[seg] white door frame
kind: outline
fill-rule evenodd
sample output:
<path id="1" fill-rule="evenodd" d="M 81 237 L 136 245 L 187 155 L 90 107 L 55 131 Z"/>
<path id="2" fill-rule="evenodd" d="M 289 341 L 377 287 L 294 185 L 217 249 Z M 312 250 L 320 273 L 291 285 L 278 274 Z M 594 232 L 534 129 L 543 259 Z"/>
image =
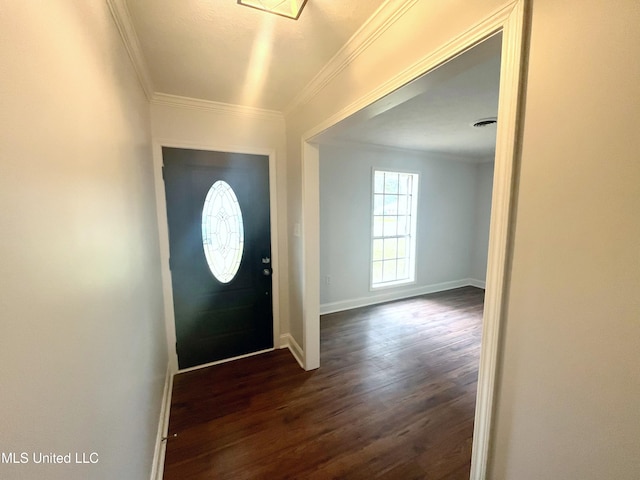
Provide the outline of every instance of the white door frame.
<path id="1" fill-rule="evenodd" d="M 266 149 L 218 144 L 203 144 L 159 138 L 153 138 L 153 154 L 158 230 L 159 234 L 161 269 L 167 343 L 169 348 L 169 367 L 172 372 L 184 372 L 259 354 L 279 348 L 280 338 L 280 277 L 281 273 L 278 246 L 278 227 L 276 179 L 276 156 L 275 149 Z M 169 147 L 231 153 L 264 155 L 269 157 L 269 182 L 271 234 L 272 284 L 273 336 L 273 348 L 240 356 L 209 363 L 186 369 L 178 370 L 178 364 L 176 348 L 176 336 L 171 271 L 169 267 L 169 237 L 165 188 L 162 171 L 163 162 L 162 153 L 162 147 Z"/>
<path id="2" fill-rule="evenodd" d="M 320 279 L 319 256 L 319 150 L 313 139 L 327 129 L 415 79 L 431 71 L 447 61 L 471 48 L 492 35 L 502 31 L 502 53 L 494 177 L 493 184 L 487 276 L 480 364 L 474 428 L 471 480 L 486 479 L 500 343 L 500 333 L 505 313 L 508 267 L 511 251 L 512 226 L 511 221 L 516 193 L 516 177 L 518 153 L 521 84 L 522 80 L 526 0 L 517 0 L 509 4 L 433 53 L 427 56 L 380 87 L 305 133 L 302 138 L 302 193 L 303 253 L 303 337 L 304 363 L 307 370 L 318 368 L 320 364 L 319 313 L 319 286 Z"/>

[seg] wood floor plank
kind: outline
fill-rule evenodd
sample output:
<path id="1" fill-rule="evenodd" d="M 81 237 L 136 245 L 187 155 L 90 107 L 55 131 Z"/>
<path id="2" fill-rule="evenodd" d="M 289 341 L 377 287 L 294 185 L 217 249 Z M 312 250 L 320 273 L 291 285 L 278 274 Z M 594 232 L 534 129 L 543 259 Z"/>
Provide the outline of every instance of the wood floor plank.
<path id="1" fill-rule="evenodd" d="M 164 476 L 165 480 L 214 479 L 367 479 L 373 478 L 404 479 L 467 479 L 469 475 L 484 291 L 473 287 L 464 288 L 322 316 L 321 322 L 321 368 L 312 372 L 302 371 L 288 351 L 283 350 L 178 375 L 174 379 Z"/>

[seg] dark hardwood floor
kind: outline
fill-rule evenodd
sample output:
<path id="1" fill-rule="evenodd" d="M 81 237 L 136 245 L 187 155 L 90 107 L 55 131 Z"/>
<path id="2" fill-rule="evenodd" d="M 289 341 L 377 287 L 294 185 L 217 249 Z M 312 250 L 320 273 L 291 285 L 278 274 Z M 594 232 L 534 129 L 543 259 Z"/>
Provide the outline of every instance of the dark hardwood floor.
<path id="1" fill-rule="evenodd" d="M 164 475 L 165 480 L 212 479 L 469 479 L 469 473 L 484 291 L 470 287 L 323 316 L 321 320 L 321 368 L 311 372 L 304 372 L 286 349 L 217 366 L 177 375 L 174 381 L 169 430 L 169 434 L 178 436 L 168 439 Z"/>

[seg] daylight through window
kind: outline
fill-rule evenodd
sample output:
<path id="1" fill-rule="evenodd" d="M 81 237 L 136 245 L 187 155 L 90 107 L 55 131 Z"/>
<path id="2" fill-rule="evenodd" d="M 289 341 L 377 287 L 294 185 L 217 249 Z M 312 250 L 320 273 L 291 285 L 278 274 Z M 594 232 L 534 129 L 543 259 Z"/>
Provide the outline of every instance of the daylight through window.
<path id="1" fill-rule="evenodd" d="M 216 279 L 222 283 L 229 283 L 235 276 L 239 269 L 244 249 L 244 234 L 242 214 L 235 194 L 231 186 L 222 180 L 218 180 L 211 187 L 207 194 L 202 211 L 202 240 L 205 256 L 210 270 Z"/>
<path id="2" fill-rule="evenodd" d="M 371 287 L 376 288 L 397 285 L 415 281 L 416 210 L 417 206 L 418 174 L 377 170 L 374 170 L 373 189 L 372 256 Z"/>

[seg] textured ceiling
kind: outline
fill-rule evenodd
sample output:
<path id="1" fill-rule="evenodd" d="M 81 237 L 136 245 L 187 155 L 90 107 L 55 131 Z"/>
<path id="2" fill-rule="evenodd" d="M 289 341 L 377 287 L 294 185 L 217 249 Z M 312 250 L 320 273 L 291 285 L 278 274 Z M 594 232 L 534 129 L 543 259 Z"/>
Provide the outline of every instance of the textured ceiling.
<path id="1" fill-rule="evenodd" d="M 474 128 L 470 125 L 479 119 L 497 116 L 500 69 L 501 35 L 497 35 L 479 45 L 405 87 L 368 108 L 375 113 L 364 112 L 344 122 L 322 136 L 321 141 L 352 142 L 418 150 L 461 156 L 477 162 L 494 156 L 496 127 Z"/>
<path id="2" fill-rule="evenodd" d="M 296 21 L 238 5 L 235 0 L 125 0 L 150 74 L 153 92 L 283 112 L 331 59 L 382 4 L 391 0 L 309 0 L 300 18 Z M 322 135 L 319 141 L 362 143 L 443 153 L 482 161 L 494 155 L 496 127 L 475 129 L 470 126 L 476 119 L 497 116 L 501 37 L 497 35 L 363 110 Z"/>
<path id="3" fill-rule="evenodd" d="M 376 10 L 384 0 L 309 0 L 298 21 L 292 20 L 238 5 L 235 0 L 127 0 L 127 4 L 152 81 L 155 92 L 213 101 L 282 111 Z"/>

